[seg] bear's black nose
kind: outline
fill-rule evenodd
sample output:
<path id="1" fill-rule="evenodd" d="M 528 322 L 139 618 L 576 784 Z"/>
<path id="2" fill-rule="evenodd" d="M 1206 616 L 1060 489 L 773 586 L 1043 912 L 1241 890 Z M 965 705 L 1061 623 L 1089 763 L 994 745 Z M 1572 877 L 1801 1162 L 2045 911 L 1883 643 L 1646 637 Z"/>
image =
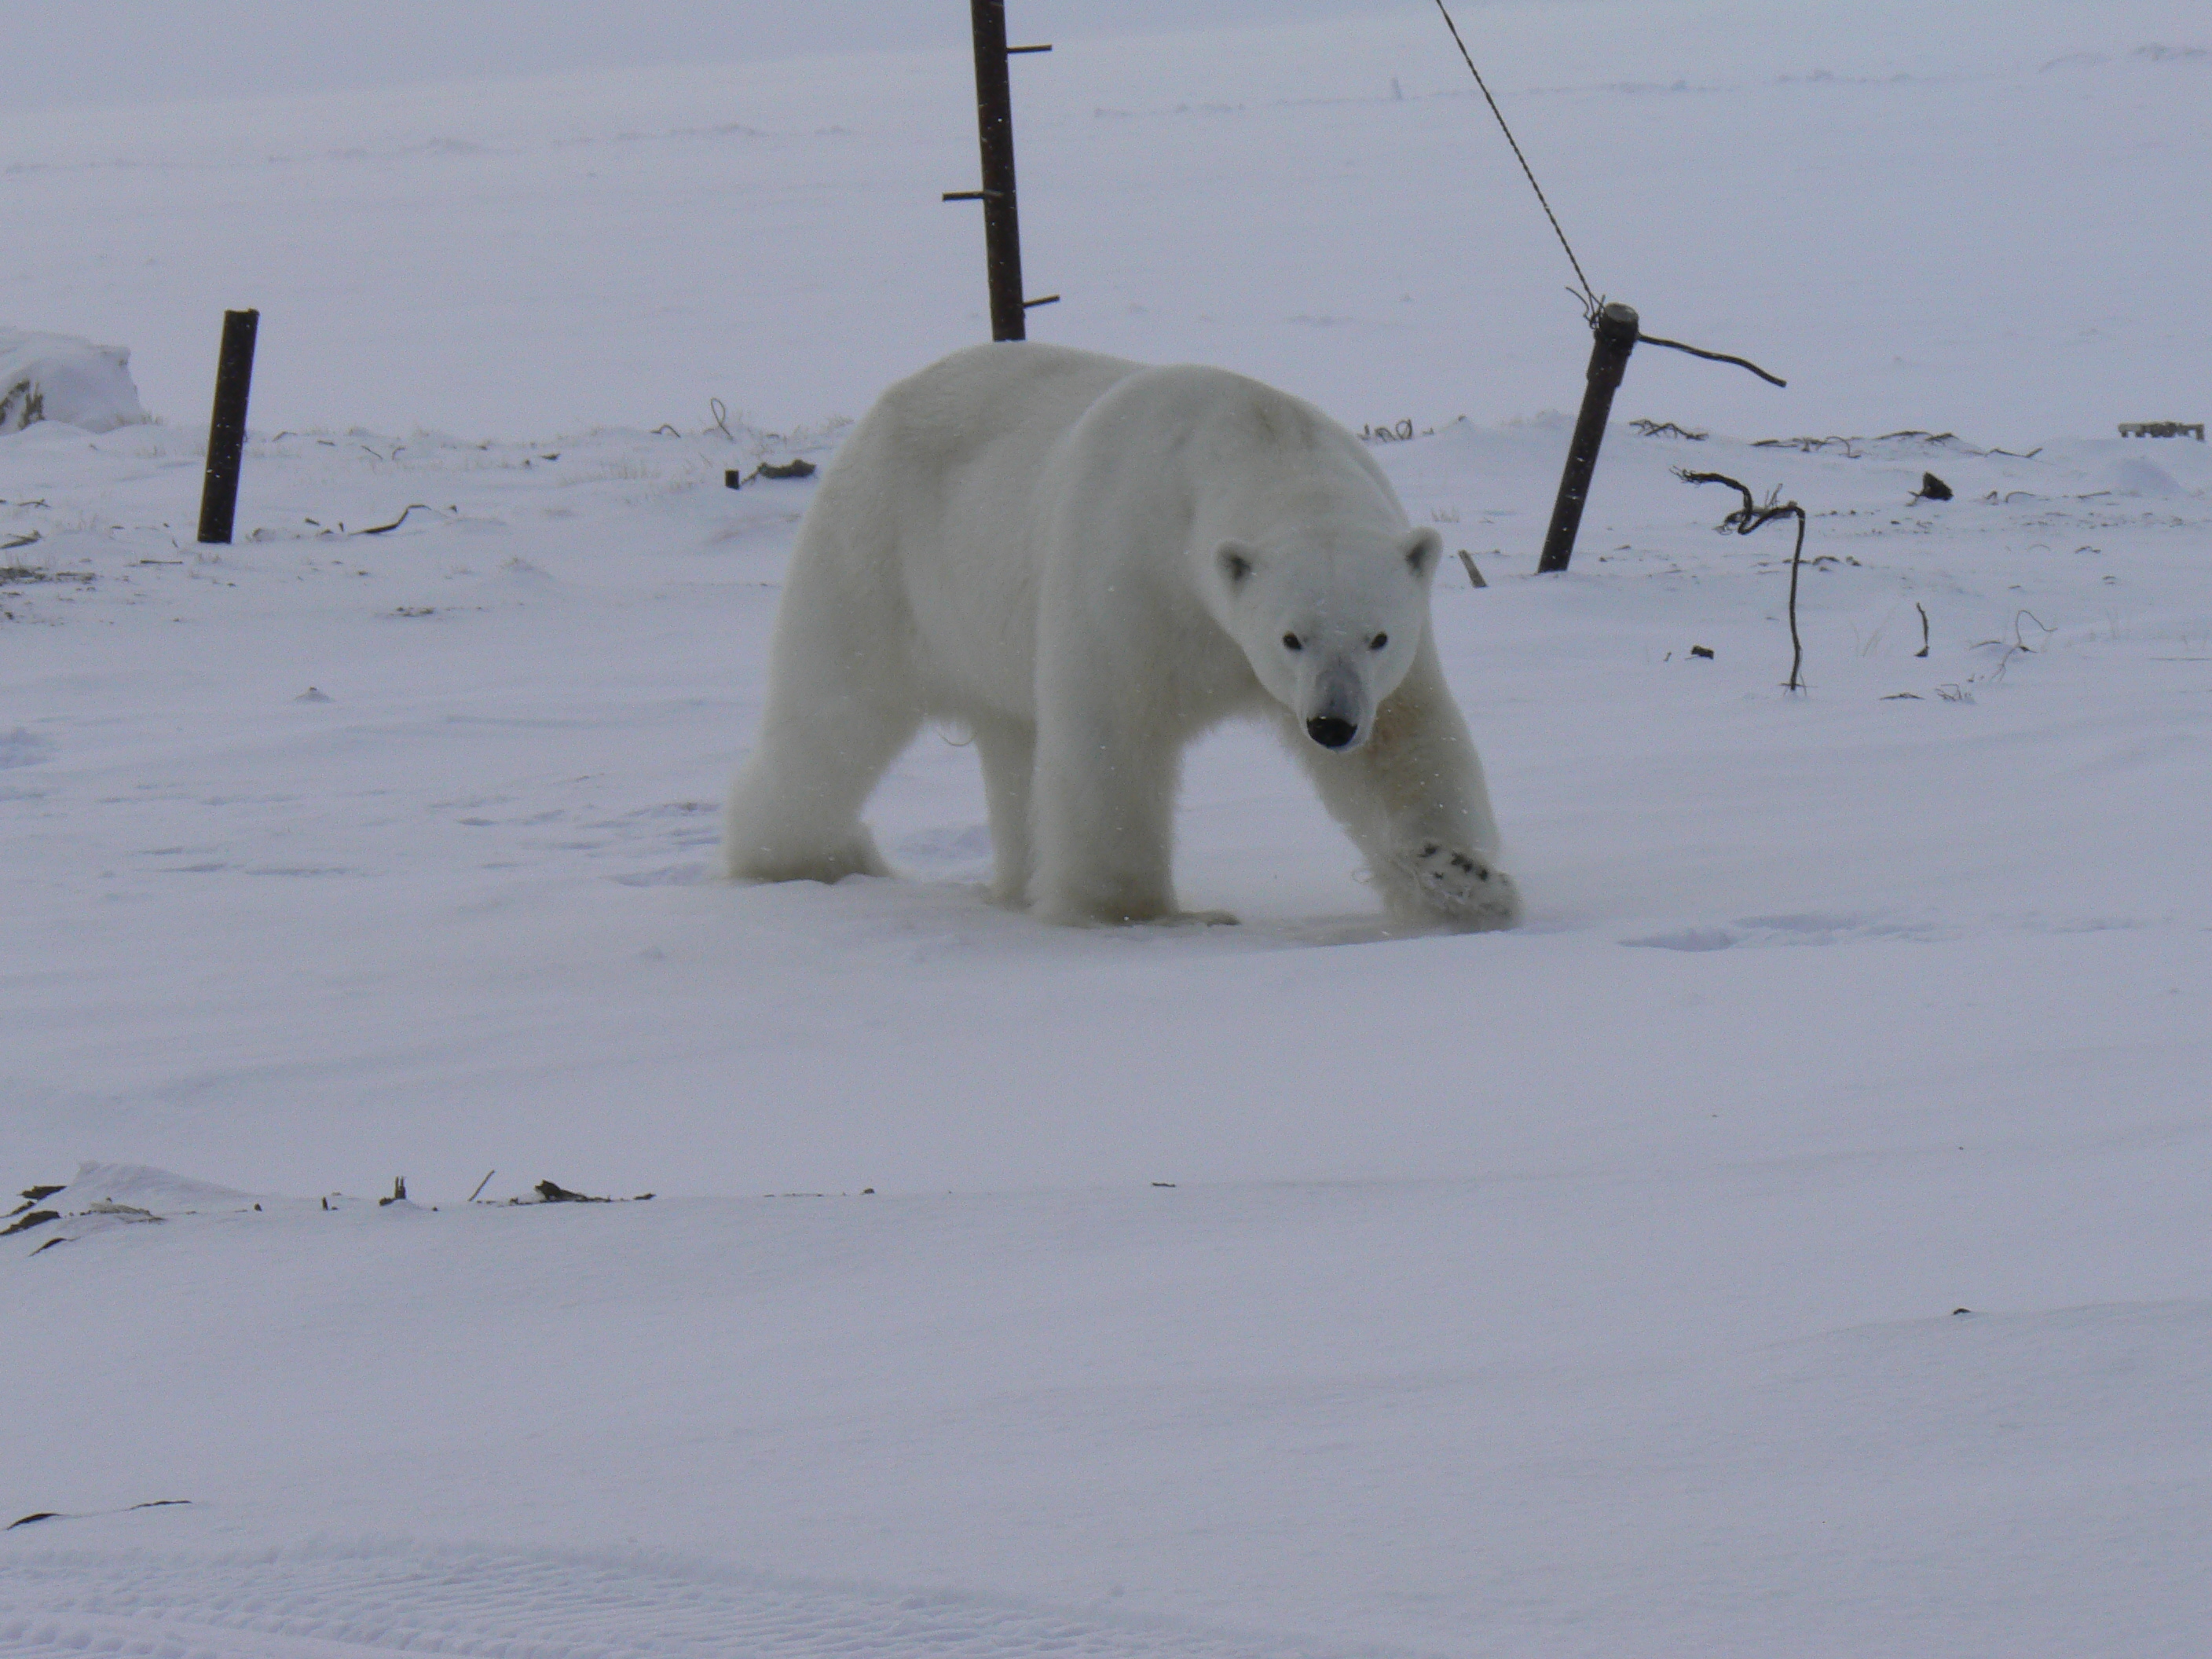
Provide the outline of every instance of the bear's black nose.
<path id="1" fill-rule="evenodd" d="M 1305 729 L 1315 742 L 1329 750 L 1342 749 L 1357 736 L 1358 727 L 1353 723 L 1335 716 L 1322 715 L 1309 719 Z"/>

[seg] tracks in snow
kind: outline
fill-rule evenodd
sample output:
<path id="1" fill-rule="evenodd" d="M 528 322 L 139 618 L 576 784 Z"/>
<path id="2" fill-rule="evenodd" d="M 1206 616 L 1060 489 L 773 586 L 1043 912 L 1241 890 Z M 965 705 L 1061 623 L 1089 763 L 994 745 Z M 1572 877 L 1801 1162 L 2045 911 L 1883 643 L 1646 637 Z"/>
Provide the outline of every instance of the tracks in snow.
<path id="1" fill-rule="evenodd" d="M 932 1659 L 1308 1659 L 1313 1650 L 1157 1621 L 1097 1620 L 955 1595 L 811 1584 L 659 1559 L 394 1545 L 303 1547 L 257 1554 L 209 1557 L 58 1553 L 0 1559 L 0 1650 L 15 1659 L 81 1659 L 85 1653 L 142 1654 L 150 1659 L 336 1659 L 398 1652 L 519 1659 L 809 1659 L 817 1656 L 930 1656 Z"/>

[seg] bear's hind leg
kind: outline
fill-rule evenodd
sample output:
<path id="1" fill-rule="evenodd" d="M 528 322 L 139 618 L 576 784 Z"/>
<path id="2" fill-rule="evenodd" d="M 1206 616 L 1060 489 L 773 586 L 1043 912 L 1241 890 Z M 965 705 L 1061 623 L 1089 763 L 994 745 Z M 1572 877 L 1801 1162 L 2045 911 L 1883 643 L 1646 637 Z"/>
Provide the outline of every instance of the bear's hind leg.
<path id="1" fill-rule="evenodd" d="M 852 874 L 882 876 L 890 873 L 859 813 L 886 768 L 911 741 L 921 723 L 921 708 L 896 684 L 842 682 L 817 662 L 774 674 L 758 743 L 733 781 L 725 813 L 722 852 L 726 873 L 733 879 L 835 882 Z"/>
<path id="2" fill-rule="evenodd" d="M 1026 902 L 1031 870 L 1030 809 L 1036 744 L 1034 728 L 1024 721 L 993 718 L 972 721 L 985 786 L 994 867 L 989 894 L 992 902 L 1015 909 Z"/>

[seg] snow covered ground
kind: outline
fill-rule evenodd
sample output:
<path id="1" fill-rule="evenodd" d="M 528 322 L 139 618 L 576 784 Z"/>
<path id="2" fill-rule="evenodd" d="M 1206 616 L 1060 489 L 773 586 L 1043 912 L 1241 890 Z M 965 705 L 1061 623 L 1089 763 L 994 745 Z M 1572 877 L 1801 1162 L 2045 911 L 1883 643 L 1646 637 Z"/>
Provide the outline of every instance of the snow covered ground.
<path id="1" fill-rule="evenodd" d="M 1712 435 L 1612 434 L 1573 572 L 1531 574 L 1586 350 L 1556 250 L 1431 16 L 1085 45 L 1019 65 L 1028 255 L 1040 337 L 1231 365 L 1417 437 L 1377 447 L 1414 515 L 1474 555 L 1488 587 L 1446 568 L 1435 625 L 1486 761 L 1532 920 L 1509 936 L 1391 938 L 1289 758 L 1239 729 L 1192 757 L 1180 870 L 1188 902 L 1237 910 L 1238 929 L 1064 933 L 986 908 L 981 785 L 957 732 L 923 738 L 872 812 L 903 880 L 745 890 L 708 882 L 715 805 L 758 708 L 763 645 L 807 483 L 721 483 L 726 469 L 828 453 L 878 385 L 978 331 L 978 227 L 933 193 L 973 182 L 957 55 L 650 71 L 0 123 L 13 240 L 0 323 L 123 343 L 156 424 L 0 439 L 0 1176 L 56 1218 L 0 1241 L 0 1522 L 52 1512 L 0 1538 L 0 1653 L 343 1654 L 2194 1654 L 2212 1617 L 2212 1299 L 2206 1238 L 2212 449 L 2112 435 L 2118 420 L 2206 417 L 2202 180 L 2212 155 L 2212 45 L 2197 7 L 1834 4 L 1462 10 L 1593 277 L 1667 333 L 1759 357 L 1793 386 L 1643 351 L 1617 408 Z M 264 312 L 238 544 L 191 543 L 219 311 Z M 1811 512 L 1801 605 L 1810 696 L 1786 698 L 1789 526 L 1717 535 L 1728 492 L 1680 483 L 1674 465 L 1729 473 Z M 541 1180 L 644 1203 L 509 1206 Z"/>

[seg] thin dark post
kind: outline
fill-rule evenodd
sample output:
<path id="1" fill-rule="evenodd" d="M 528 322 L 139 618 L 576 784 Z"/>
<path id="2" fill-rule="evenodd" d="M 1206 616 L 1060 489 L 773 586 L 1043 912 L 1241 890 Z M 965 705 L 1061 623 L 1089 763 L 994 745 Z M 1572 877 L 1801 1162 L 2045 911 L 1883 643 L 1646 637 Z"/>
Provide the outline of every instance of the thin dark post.
<path id="1" fill-rule="evenodd" d="M 1021 264 L 1010 81 L 1004 0 L 971 0 L 987 258 L 994 340 L 1017 341 L 1025 339 L 1025 313 Z"/>
<path id="2" fill-rule="evenodd" d="M 1538 568 L 1540 573 L 1561 573 L 1568 568 L 1613 401 L 1639 334 L 1639 314 L 1628 305 L 1615 302 L 1606 304 L 1599 313 L 1583 398 Z"/>
<path id="3" fill-rule="evenodd" d="M 211 420 L 198 538 L 200 543 L 228 544 L 232 539 L 258 316 L 258 310 L 226 311 Z"/>

